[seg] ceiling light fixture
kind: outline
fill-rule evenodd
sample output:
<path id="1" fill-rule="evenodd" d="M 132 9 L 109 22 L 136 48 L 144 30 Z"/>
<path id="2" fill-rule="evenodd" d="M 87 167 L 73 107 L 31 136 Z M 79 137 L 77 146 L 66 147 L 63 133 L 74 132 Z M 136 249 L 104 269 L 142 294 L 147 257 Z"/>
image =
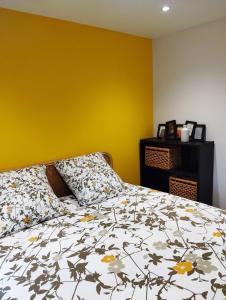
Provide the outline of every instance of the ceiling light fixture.
<path id="1" fill-rule="evenodd" d="M 168 6 L 163 6 L 162 8 L 162 12 L 168 12 L 170 9 L 170 7 Z"/>

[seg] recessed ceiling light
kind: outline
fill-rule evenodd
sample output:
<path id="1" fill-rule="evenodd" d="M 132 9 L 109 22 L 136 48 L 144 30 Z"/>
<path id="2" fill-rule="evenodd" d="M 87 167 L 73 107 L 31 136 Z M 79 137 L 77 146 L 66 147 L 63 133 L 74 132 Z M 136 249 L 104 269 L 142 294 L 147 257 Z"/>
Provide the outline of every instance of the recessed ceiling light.
<path id="1" fill-rule="evenodd" d="M 163 12 L 168 12 L 170 9 L 170 7 L 168 6 L 163 6 L 162 9 Z"/>

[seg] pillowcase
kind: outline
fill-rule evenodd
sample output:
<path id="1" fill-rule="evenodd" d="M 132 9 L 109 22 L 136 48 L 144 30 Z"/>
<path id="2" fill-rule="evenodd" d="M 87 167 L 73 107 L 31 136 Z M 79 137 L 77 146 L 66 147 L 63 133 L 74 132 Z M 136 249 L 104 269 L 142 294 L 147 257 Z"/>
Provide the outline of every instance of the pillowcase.
<path id="1" fill-rule="evenodd" d="M 104 200 L 118 196 L 123 189 L 123 183 L 119 176 L 118 176 L 108 164 L 105 159 L 101 153 L 97 152 L 97 153 L 87 155 L 60 161 L 55 162 L 55 166 L 69 187 L 76 197 L 80 205 L 90 205 L 96 203 L 102 202 Z"/>
<path id="2" fill-rule="evenodd" d="M 36 166 L 8 172 L 0 173 L 0 238 L 14 232 L 30 227 L 39 223 L 62 215 L 64 211 L 64 206 L 55 195 L 48 182 L 46 174 L 46 167 L 42 165 L 43 166 Z"/>

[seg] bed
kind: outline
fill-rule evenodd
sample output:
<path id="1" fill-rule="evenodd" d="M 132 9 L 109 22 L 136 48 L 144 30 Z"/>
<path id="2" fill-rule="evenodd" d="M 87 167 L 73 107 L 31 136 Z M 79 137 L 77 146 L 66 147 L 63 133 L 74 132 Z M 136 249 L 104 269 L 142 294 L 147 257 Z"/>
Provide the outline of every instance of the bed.
<path id="1" fill-rule="evenodd" d="M 53 165 L 47 165 L 47 171 L 48 179 L 55 192 L 67 208 L 69 214 L 45 222 L 0 239 L 0 299 L 7 300 L 47 299 L 70 300 L 125 300 L 164 299 L 171 300 L 175 299 L 194 300 L 205 299 L 226 300 L 226 211 L 171 195 L 126 183 L 124 190 L 119 196 L 88 207 L 80 207 L 68 188 L 60 177 Z M 105 155 L 106 159 L 111 163 L 110 155 Z"/>

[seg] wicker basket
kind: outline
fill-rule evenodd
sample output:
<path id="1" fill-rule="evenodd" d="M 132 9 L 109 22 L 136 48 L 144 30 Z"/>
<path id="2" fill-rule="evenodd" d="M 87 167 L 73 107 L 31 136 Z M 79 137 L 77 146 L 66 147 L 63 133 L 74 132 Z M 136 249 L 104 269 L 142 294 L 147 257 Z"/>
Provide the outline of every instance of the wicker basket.
<path id="1" fill-rule="evenodd" d="M 151 167 L 168 170 L 174 168 L 176 168 L 179 164 L 180 160 L 179 159 L 179 149 L 177 148 L 160 148 L 156 147 L 146 146 L 145 149 L 145 165 Z"/>
<path id="2" fill-rule="evenodd" d="M 196 181 L 181 179 L 183 178 L 174 177 L 170 177 L 169 184 L 169 192 L 174 195 L 178 196 L 192 200 L 197 200 L 198 192 L 198 185 Z"/>

